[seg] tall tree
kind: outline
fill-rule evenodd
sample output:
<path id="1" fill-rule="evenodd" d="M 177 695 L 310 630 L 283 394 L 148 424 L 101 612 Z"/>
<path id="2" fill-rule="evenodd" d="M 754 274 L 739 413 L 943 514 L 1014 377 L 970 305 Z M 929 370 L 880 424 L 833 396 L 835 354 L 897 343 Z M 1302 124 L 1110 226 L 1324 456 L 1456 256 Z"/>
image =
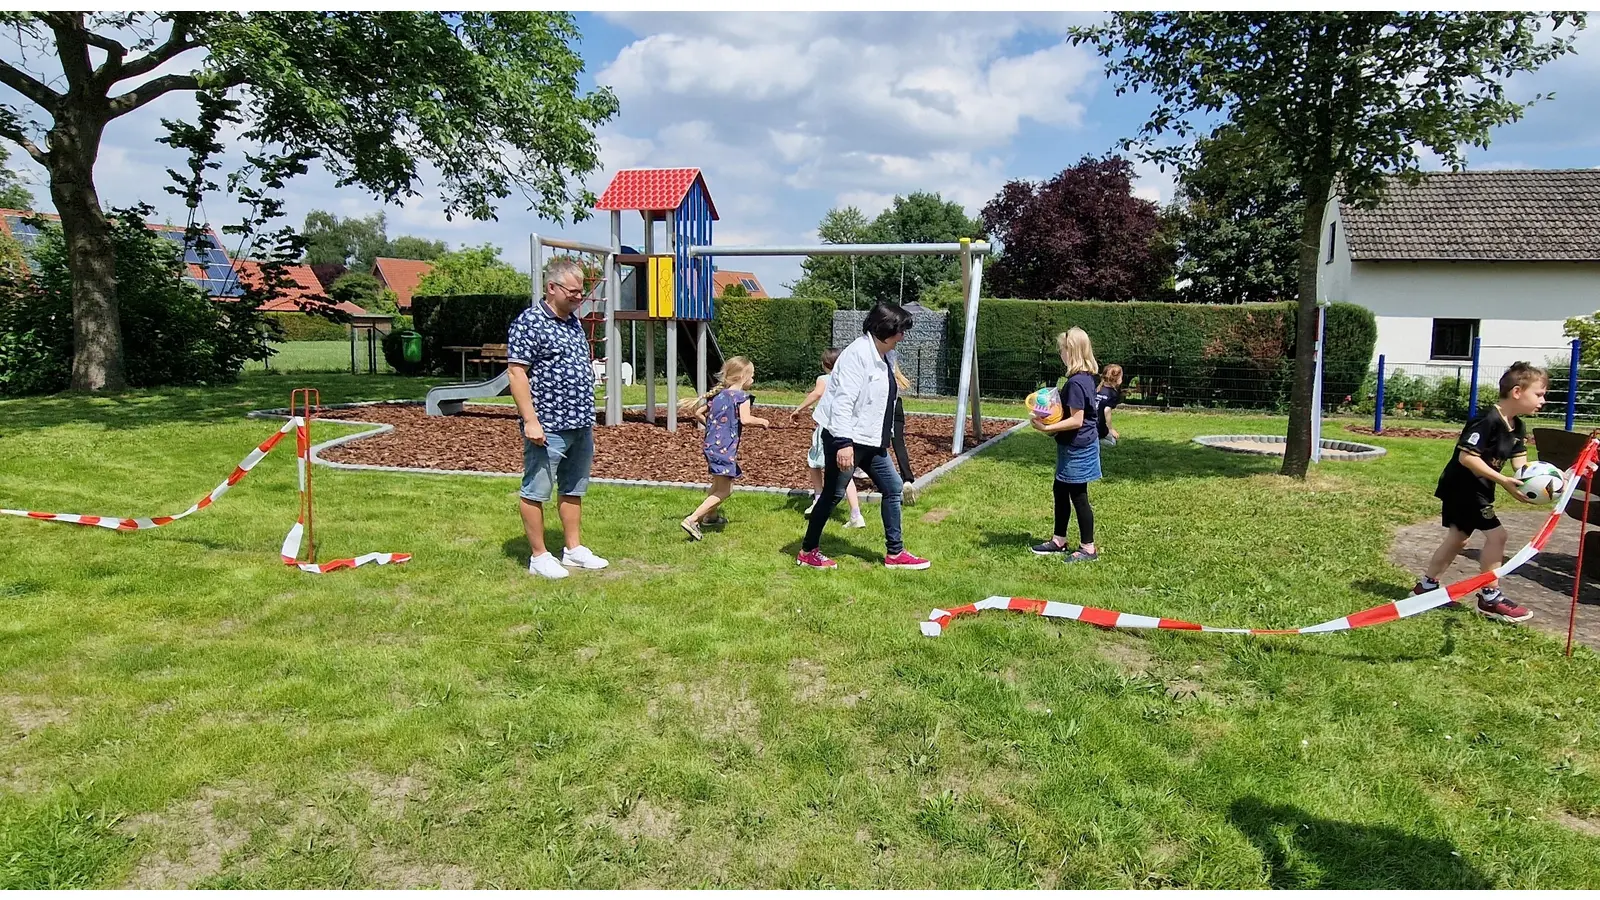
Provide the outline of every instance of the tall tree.
<path id="1" fill-rule="evenodd" d="M 9 160 L 10 154 L 6 147 L 0 144 L 0 208 L 20 210 L 31 210 L 34 202 L 33 195 L 23 184 L 16 174 L 6 164 Z"/>
<path id="2" fill-rule="evenodd" d="M 74 355 L 71 386 L 83 390 L 120 389 L 125 383 L 113 244 L 95 186 L 94 167 L 107 125 L 173 92 L 237 90 L 245 101 L 247 141 L 317 154 L 342 185 L 359 185 L 387 203 L 415 194 L 423 165 L 435 170 L 447 214 L 490 219 L 497 204 L 517 190 L 541 216 L 582 218 L 594 200 L 580 180 L 599 166 L 595 127 L 611 118 L 618 106 L 608 89 L 580 92 L 581 59 L 571 48 L 579 35 L 570 14 L 556 12 L 495 12 L 199 11 L 154 13 L 6 12 L 0 18 L 17 40 L 52 47 L 65 85 L 59 89 L 16 65 L 0 62 L 0 82 L 21 98 L 0 106 L 0 135 L 21 147 L 49 173 L 51 194 L 66 237 L 73 285 Z M 205 50 L 204 58 L 187 67 L 177 58 L 191 50 Z M 128 44 L 126 35 L 150 34 Z"/>
<path id="3" fill-rule="evenodd" d="M 1086 299 L 1113 301 L 1151 299 L 1171 275 L 1169 243 L 1162 239 L 1162 222 L 1158 204 L 1133 196 L 1133 165 L 1121 156 L 1111 155 L 1098 159 L 1088 155 L 1046 182 L 1012 181 L 982 211 L 984 224 L 1001 244 L 1001 254 L 985 275 L 996 295 L 1049 300 Z"/>
<path id="4" fill-rule="evenodd" d="M 1573 35 L 1587 23 L 1583 13 L 1330 11 L 1282 12 L 1120 12 L 1098 25 L 1073 28 L 1073 42 L 1093 44 L 1106 59 L 1107 77 L 1118 79 L 1117 93 L 1149 89 L 1156 103 L 1135 140 L 1146 158 L 1191 165 L 1187 146 L 1155 148 L 1152 139 L 1168 133 L 1185 141 L 1194 135 L 1196 114 L 1221 115 L 1237 129 L 1248 159 L 1282 158 L 1299 184 L 1305 201 L 1299 234 L 1297 351 L 1283 474 L 1303 478 L 1310 460 L 1316 323 L 1316 271 L 1323 219 L 1330 196 L 1369 207 L 1380 200 L 1387 176 L 1417 176 L 1420 148 L 1427 148 L 1455 169 L 1465 165 L 1464 146 L 1488 146 L 1491 129 L 1519 119 L 1529 104 L 1508 99 L 1502 81 L 1515 73 L 1532 71 L 1572 50 Z"/>
<path id="5" fill-rule="evenodd" d="M 812 256 L 802 260 L 801 267 L 804 274 L 799 281 L 789 287 L 793 295 L 799 297 L 827 297 L 842 306 L 850 305 L 853 296 L 852 263 L 851 258 L 835 256 Z M 829 209 L 817 227 L 819 242 L 827 244 L 845 244 L 864 243 L 868 241 L 871 223 L 860 209 L 854 206 Z"/>
<path id="6" fill-rule="evenodd" d="M 427 261 L 432 260 L 448 251 L 447 243 L 440 240 L 429 240 L 410 235 L 403 235 L 388 242 L 382 255 L 387 257 Z"/>
<path id="7" fill-rule="evenodd" d="M 865 257 L 810 256 L 801 264 L 806 276 L 790 288 L 796 296 L 820 296 L 833 298 L 842 306 L 854 305 L 866 307 L 881 301 L 910 303 L 919 299 L 924 290 L 959 277 L 959 261 L 954 257 L 920 256 L 911 257 L 877 256 Z M 964 237 L 979 239 L 983 234 L 983 224 L 968 217 L 960 203 L 944 200 L 938 193 L 916 192 L 895 197 L 892 204 L 869 223 L 857 207 L 831 208 L 817 228 L 822 243 L 953 243 Z"/>
<path id="8" fill-rule="evenodd" d="M 1195 164 L 1179 175 L 1173 223 L 1179 254 L 1177 276 L 1191 282 L 1181 295 L 1187 301 L 1213 303 L 1267 302 L 1291 299 L 1297 296 L 1300 233 L 1305 201 L 1285 159 L 1273 157 L 1243 161 L 1234 149 L 1237 131 L 1225 126 L 1196 143 Z"/>
<path id="9" fill-rule="evenodd" d="M 323 210 L 313 210 L 307 214 L 302 234 L 307 242 L 304 263 L 308 265 L 342 264 L 352 271 L 369 272 L 375 258 L 384 254 L 388 244 L 385 215 L 381 212 L 365 217 L 352 216 L 344 218 Z"/>
<path id="10" fill-rule="evenodd" d="M 433 262 L 433 267 L 419 282 L 413 294 L 420 296 L 482 294 L 520 294 L 529 292 L 531 288 L 529 276 L 519 271 L 500 258 L 500 248 L 488 244 L 440 254 Z"/>

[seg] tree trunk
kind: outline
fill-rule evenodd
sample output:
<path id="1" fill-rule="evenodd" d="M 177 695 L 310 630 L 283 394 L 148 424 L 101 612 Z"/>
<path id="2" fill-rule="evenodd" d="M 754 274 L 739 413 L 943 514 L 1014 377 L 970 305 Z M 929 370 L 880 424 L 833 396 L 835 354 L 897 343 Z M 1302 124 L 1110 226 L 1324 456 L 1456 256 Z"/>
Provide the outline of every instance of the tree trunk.
<path id="1" fill-rule="evenodd" d="M 1318 328 L 1317 303 L 1317 279 L 1321 248 L 1320 241 L 1331 179 L 1304 182 L 1306 200 L 1299 251 L 1298 280 L 1298 300 L 1295 367 L 1289 406 L 1289 422 L 1281 474 L 1304 479 L 1310 463 Z"/>
<path id="2" fill-rule="evenodd" d="M 50 189 L 63 230 L 72 285 L 74 329 L 74 351 L 70 388 L 79 391 L 119 391 L 125 388 L 124 349 L 115 279 L 114 250 L 109 224 L 100 205 L 92 176 L 103 126 L 86 117 L 59 119 L 50 133 Z"/>

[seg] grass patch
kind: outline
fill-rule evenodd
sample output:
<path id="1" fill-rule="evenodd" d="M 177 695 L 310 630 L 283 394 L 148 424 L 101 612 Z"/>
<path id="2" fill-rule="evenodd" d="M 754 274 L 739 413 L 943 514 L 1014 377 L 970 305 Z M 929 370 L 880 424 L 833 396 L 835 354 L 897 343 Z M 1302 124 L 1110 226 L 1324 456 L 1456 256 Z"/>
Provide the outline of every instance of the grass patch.
<path id="1" fill-rule="evenodd" d="M 20 521 L 0 525 L 0 877 L 6 887 L 987 887 L 1580 887 L 1600 882 L 1600 846 L 1585 828 L 1600 817 L 1593 653 L 1562 659 L 1558 644 L 1533 632 L 1443 611 L 1376 629 L 1317 638 L 1130 634 L 1001 613 L 959 622 L 937 641 L 917 634 L 926 611 L 1006 592 L 1226 625 L 1292 626 L 1322 621 L 1404 593 L 1410 581 L 1384 557 L 1395 526 L 1430 516 L 1443 442 L 1375 438 L 1391 452 L 1373 463 L 1323 465 L 1304 483 L 1278 478 L 1274 460 L 1220 453 L 1188 443 L 1195 433 L 1279 431 L 1281 418 L 1117 411 L 1123 442 L 1104 458 L 1108 479 L 1092 488 L 1104 560 L 1072 569 L 1026 553 L 1049 527 L 1051 441 L 1030 432 L 1005 440 L 933 486 L 906 517 L 907 546 L 936 564 L 929 573 L 883 571 L 881 532 L 830 529 L 822 549 L 842 562 L 836 573 L 801 572 L 792 563 L 804 521 L 780 496 L 736 495 L 727 528 L 689 545 L 674 524 L 699 501 L 697 491 L 595 486 L 586 505 L 585 539 L 613 568 L 552 583 L 529 578 L 512 486 L 497 480 L 318 471 L 318 535 L 329 555 L 378 549 L 416 552 L 410 565 L 313 577 L 283 568 L 274 555 L 295 505 L 292 454 L 273 454 L 215 508 L 155 533 L 123 534 Z M 242 411 L 281 404 L 302 380 L 261 376 L 228 387 L 0 402 L 0 503 L 54 511 L 145 515 L 177 511 L 200 496 L 272 428 Z M 317 376 L 324 402 L 420 396 L 432 380 Z M 761 402 L 794 402 L 799 395 L 757 391 Z"/>

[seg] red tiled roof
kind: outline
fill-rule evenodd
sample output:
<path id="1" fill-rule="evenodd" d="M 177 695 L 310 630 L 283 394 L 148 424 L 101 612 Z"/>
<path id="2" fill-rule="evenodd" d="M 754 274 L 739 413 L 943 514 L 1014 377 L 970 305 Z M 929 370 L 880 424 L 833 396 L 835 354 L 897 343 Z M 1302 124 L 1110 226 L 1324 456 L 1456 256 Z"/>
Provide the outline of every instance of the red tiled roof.
<path id="1" fill-rule="evenodd" d="M 426 261 L 382 257 L 375 259 L 372 274 L 388 289 L 394 291 L 398 298 L 397 305 L 402 310 L 408 310 L 411 306 L 414 293 L 422 278 L 432 270 L 433 264 Z"/>
<path id="2" fill-rule="evenodd" d="M 287 266 L 284 274 L 296 284 L 296 288 L 288 289 L 284 295 L 262 306 L 261 311 L 273 311 L 296 312 L 303 311 L 300 303 L 310 303 L 320 305 L 333 305 L 343 312 L 353 315 L 361 315 L 367 311 L 349 302 L 333 303 L 323 292 L 317 279 L 309 266 Z M 261 282 L 261 262 L 253 260 L 234 260 L 233 264 L 242 284 L 255 285 Z"/>
<path id="3" fill-rule="evenodd" d="M 761 286 L 759 280 L 754 273 L 719 269 L 713 273 L 713 296 L 721 297 L 726 287 L 733 284 L 739 284 L 749 292 L 749 297 L 756 299 L 770 299 L 768 295 Z M 741 283 L 747 279 L 757 286 L 753 289 Z"/>
<path id="4" fill-rule="evenodd" d="M 692 186 L 698 181 L 703 192 L 713 221 L 719 219 L 715 207 L 698 168 L 653 168 L 649 169 L 624 169 L 616 174 L 594 207 L 603 210 L 637 210 L 657 212 L 676 210 Z"/>

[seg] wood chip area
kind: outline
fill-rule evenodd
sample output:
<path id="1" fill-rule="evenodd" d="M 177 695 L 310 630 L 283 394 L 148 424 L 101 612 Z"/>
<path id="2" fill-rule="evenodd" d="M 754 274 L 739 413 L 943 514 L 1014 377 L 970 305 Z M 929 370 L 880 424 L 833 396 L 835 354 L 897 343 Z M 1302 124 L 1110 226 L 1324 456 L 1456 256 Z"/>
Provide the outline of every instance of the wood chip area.
<path id="1" fill-rule="evenodd" d="M 322 411 L 317 417 L 393 424 L 395 430 L 335 447 L 320 454 L 325 459 L 341 463 L 506 473 L 522 472 L 522 442 L 515 411 L 508 405 L 468 405 L 463 415 L 428 417 L 421 405 L 384 405 Z M 593 477 L 706 484 L 710 482 L 702 452 L 703 432 L 694 421 L 680 421 L 676 434 L 665 430 L 665 406 L 660 406 L 656 424 L 645 423 L 643 410 L 628 410 L 620 427 L 597 427 Z M 813 428 L 809 413 L 791 421 L 789 408 L 758 408 L 755 412 L 771 420 L 771 428 L 749 427 L 744 431 L 738 458 L 744 473 L 739 484 L 797 489 L 810 488 L 806 459 Z M 925 474 L 953 458 L 949 451 L 953 420 L 943 416 L 907 415 L 907 446 L 915 473 Z M 988 418 L 984 423 L 985 438 L 994 438 L 1016 423 Z M 968 450 L 982 441 L 970 433 L 964 442 Z"/>

